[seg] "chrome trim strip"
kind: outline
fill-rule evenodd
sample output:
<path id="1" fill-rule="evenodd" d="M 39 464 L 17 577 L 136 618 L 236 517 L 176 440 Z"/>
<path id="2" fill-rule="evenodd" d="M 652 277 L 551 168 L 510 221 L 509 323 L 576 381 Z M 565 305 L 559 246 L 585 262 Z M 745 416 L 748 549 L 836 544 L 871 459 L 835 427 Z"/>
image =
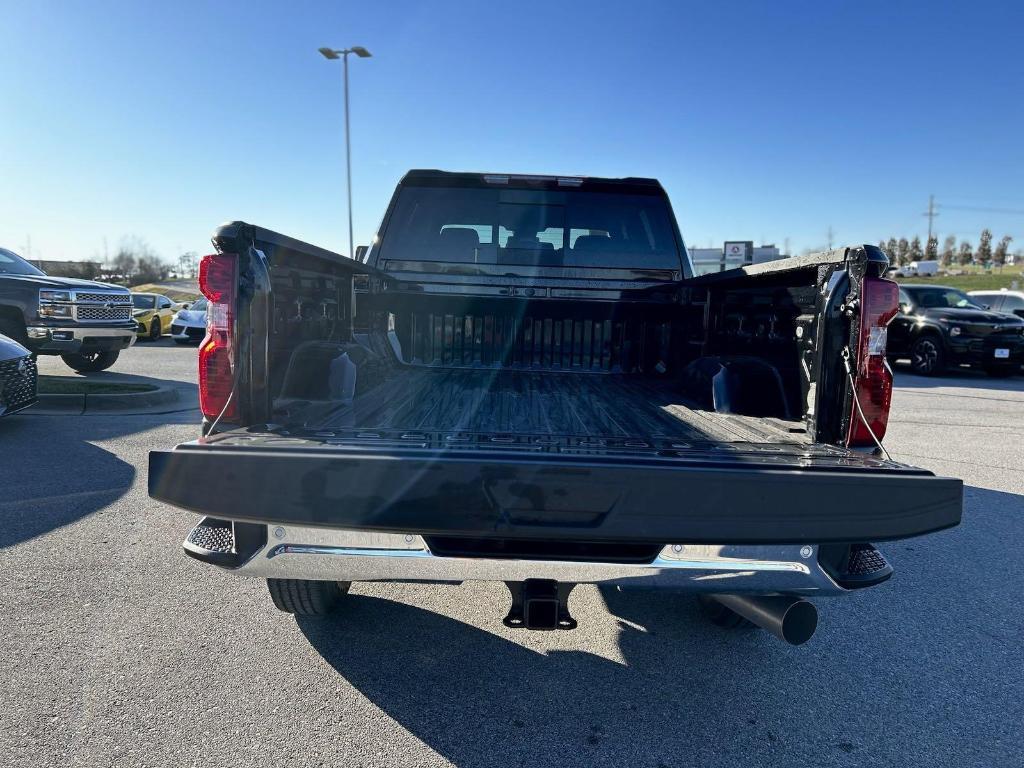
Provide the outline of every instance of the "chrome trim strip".
<path id="1" fill-rule="evenodd" d="M 81 340 L 87 336 L 91 338 L 102 337 L 113 337 L 126 336 L 131 337 L 133 344 L 136 337 L 136 329 L 127 327 L 116 328 L 104 327 L 95 327 L 87 326 L 30 326 L 26 329 L 30 338 L 46 338 L 54 332 L 71 333 L 71 340 Z M 124 323 L 128 321 L 115 321 Z M 114 321 L 104 321 L 109 323 Z"/>
<path id="2" fill-rule="evenodd" d="M 718 571 L 769 571 L 792 572 L 808 575 L 812 572 L 804 563 L 730 558 L 666 559 L 660 555 L 649 564 L 631 567 L 682 569 L 712 569 Z M 487 560 L 482 558 L 440 558 L 425 550 L 403 550 L 371 549 L 352 547 L 334 547 L 318 545 L 299 545 L 283 544 L 272 548 L 266 555 L 267 560 L 283 555 L 321 555 L 359 557 L 405 558 L 417 558 L 441 560 L 467 560 L 471 562 Z M 555 563 L 562 566 L 577 565 L 573 562 L 545 561 L 518 561 L 542 564 Z M 585 563 L 588 567 L 621 566 L 615 563 Z M 506 560 L 488 560 L 490 562 L 509 562 Z"/>
<path id="3" fill-rule="evenodd" d="M 431 553 L 419 535 L 377 534 L 333 529 L 269 526 L 268 544 L 234 572 L 241 576 L 350 581 L 392 581 L 459 582 L 476 580 L 507 581 L 541 578 L 574 583 L 591 583 L 654 589 L 665 588 L 696 592 L 722 592 L 754 594 L 834 595 L 846 593 L 819 566 L 816 547 L 786 546 L 667 545 L 652 563 L 642 564 L 452 557 L 440 557 Z"/>

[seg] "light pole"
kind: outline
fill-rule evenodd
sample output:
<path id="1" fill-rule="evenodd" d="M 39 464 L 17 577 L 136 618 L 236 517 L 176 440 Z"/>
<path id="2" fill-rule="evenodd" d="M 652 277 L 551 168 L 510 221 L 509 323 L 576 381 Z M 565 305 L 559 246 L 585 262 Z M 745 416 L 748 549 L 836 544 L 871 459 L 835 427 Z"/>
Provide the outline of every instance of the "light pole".
<path id="1" fill-rule="evenodd" d="M 366 48 L 359 46 L 353 46 L 346 49 L 337 50 L 324 47 L 319 48 L 319 52 L 327 59 L 332 60 L 342 59 L 344 66 L 344 91 L 345 125 L 346 159 L 348 211 L 349 246 L 349 257 L 354 259 L 352 208 L 350 135 L 349 130 L 348 65 L 348 55 L 353 53 L 362 58 L 368 58 L 372 55 Z"/>

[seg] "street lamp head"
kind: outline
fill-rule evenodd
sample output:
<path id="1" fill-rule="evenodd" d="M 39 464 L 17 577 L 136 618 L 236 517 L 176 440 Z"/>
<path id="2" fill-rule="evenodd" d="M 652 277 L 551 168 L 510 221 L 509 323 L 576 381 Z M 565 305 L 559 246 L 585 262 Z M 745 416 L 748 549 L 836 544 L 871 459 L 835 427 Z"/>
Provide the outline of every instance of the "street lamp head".
<path id="1" fill-rule="evenodd" d="M 360 46 L 352 46 L 350 50 L 358 56 L 362 58 L 368 58 L 373 55 L 365 48 Z"/>
<path id="2" fill-rule="evenodd" d="M 327 59 L 334 60 L 340 58 L 338 54 L 335 50 L 326 47 L 322 47 L 318 49 L 321 54 Z"/>

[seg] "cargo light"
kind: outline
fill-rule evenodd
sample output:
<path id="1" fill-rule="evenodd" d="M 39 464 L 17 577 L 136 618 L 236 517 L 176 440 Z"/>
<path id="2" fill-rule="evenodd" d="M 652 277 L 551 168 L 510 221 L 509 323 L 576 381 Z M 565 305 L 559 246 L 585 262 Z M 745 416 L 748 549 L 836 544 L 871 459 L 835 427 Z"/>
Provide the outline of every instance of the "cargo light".
<path id="1" fill-rule="evenodd" d="M 852 374 L 855 400 L 852 406 L 847 444 L 851 446 L 871 446 L 884 437 L 891 403 L 893 375 L 886 358 L 887 327 L 898 311 L 898 285 L 891 280 L 867 276 L 862 280 L 860 323 L 857 346 L 856 367 Z"/>
<path id="2" fill-rule="evenodd" d="M 233 398 L 235 360 L 234 339 L 235 306 L 238 262 L 236 254 L 215 254 L 202 257 L 199 268 L 199 287 L 202 294 L 208 299 L 207 324 L 206 334 L 199 348 L 199 398 L 201 411 L 205 417 L 214 420 L 221 418 L 230 420 L 238 416 L 237 398 Z"/>

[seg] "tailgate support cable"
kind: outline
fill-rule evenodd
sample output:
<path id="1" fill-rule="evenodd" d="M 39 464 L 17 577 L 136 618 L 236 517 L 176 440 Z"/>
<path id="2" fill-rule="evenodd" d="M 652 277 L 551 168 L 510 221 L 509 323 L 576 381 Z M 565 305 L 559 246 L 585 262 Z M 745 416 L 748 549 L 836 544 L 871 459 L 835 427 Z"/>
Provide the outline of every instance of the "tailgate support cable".
<path id="1" fill-rule="evenodd" d="M 850 351 L 848 346 L 843 348 L 841 355 L 844 367 L 846 372 L 856 409 L 863 423 L 871 437 L 879 449 L 885 456 L 887 460 L 893 461 L 892 457 L 875 434 L 864 414 L 861 406 L 852 373 L 850 362 Z"/>

